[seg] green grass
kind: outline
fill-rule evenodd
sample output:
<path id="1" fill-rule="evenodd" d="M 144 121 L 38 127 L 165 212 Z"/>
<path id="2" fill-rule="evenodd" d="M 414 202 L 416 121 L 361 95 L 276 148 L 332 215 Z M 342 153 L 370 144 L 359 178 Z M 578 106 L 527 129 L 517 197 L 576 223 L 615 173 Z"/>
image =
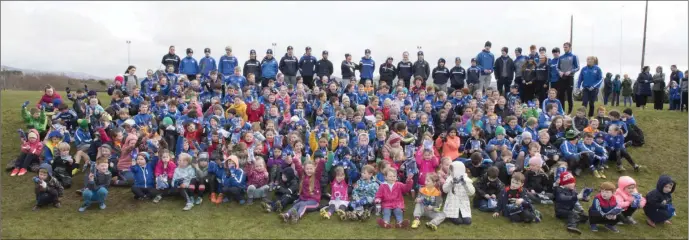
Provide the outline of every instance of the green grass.
<path id="1" fill-rule="evenodd" d="M 456 226 L 448 222 L 443 223 L 437 232 L 433 232 L 423 227 L 416 230 L 387 230 L 377 227 L 373 218 L 365 223 L 352 222 L 341 222 L 337 219 L 322 220 L 317 213 L 307 214 L 298 225 L 287 225 L 281 222 L 276 215 L 262 212 L 258 204 L 243 206 L 233 203 L 216 207 L 207 201 L 188 212 L 182 212 L 183 200 L 179 197 L 168 197 L 158 204 L 136 201 L 128 188 L 111 188 L 107 201 L 108 208 L 102 211 L 94 207 L 82 214 L 76 210 L 80 204 L 80 197 L 74 193 L 75 188 L 66 190 L 61 210 L 47 207 L 35 212 L 31 211 L 34 201 L 33 184 L 30 180 L 32 173 L 19 177 L 10 177 L 8 173 L 2 172 L 2 238 L 294 238 L 298 237 L 307 238 L 626 238 L 687 238 L 687 114 L 667 111 L 642 110 L 633 108 L 640 126 L 646 133 L 646 145 L 640 148 L 630 148 L 630 154 L 645 167 L 640 173 L 626 172 L 638 182 L 640 192 L 645 194 L 654 187 L 659 174 L 669 174 L 679 183 L 673 197 L 678 212 L 672 224 L 653 229 L 643 223 L 645 218 L 641 210 L 634 215 L 641 224 L 634 226 L 620 226 L 621 233 L 614 234 L 602 229 L 597 233 L 590 232 L 588 225 L 579 225 L 584 233 L 580 236 L 565 232 L 563 221 L 555 219 L 552 206 L 536 206 L 544 215 L 543 222 L 536 224 L 513 224 L 503 217 L 495 219 L 488 214 L 473 210 L 473 224 L 469 226 Z M 41 92 L 3 91 L 1 96 L 2 126 L 2 166 L 18 155 L 19 145 L 16 130 L 24 126 L 19 117 L 20 106 L 25 100 L 38 101 Z M 588 175 L 577 180 L 578 187 L 587 186 L 597 186 L 602 182 Z M 619 175 L 614 171 L 608 171 L 607 178 L 615 183 Z M 408 198 L 405 218 L 410 218 L 413 209 Z M 75 186 L 82 186 L 83 174 L 75 176 Z M 584 203 L 587 210 L 590 203 Z"/>

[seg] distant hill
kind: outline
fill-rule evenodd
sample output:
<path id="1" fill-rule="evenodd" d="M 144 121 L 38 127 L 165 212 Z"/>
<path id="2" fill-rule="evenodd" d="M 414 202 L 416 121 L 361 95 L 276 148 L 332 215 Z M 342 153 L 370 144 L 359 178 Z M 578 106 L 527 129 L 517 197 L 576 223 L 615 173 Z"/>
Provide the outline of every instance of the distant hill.
<path id="1" fill-rule="evenodd" d="M 68 78 L 76 79 L 81 80 L 103 80 L 108 78 L 101 77 L 79 72 L 72 72 L 68 71 L 60 72 L 55 72 L 45 71 L 30 69 L 15 68 L 10 66 L 0 65 L 0 69 L 4 71 L 20 71 L 24 73 L 24 75 L 51 75 L 64 76 Z"/>

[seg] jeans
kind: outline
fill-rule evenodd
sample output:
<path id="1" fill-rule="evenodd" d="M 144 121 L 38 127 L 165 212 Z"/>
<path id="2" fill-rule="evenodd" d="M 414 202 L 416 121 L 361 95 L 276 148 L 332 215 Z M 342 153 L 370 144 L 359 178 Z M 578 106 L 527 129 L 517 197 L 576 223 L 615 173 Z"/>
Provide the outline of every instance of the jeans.
<path id="1" fill-rule="evenodd" d="M 625 108 L 627 106 L 627 102 L 629 102 L 629 105 L 632 106 L 633 100 L 632 102 L 632 97 L 630 96 L 627 96 L 623 97 L 623 103 Z M 619 106 L 619 102 L 618 100 L 618 104 Z"/>
<path id="2" fill-rule="evenodd" d="M 225 195 L 230 201 L 235 200 L 239 201 L 243 199 L 244 190 L 239 188 L 240 187 L 223 187 L 222 191 Z"/>
<path id="3" fill-rule="evenodd" d="M 503 95 L 507 92 L 509 92 L 510 86 L 512 82 L 512 79 L 501 77 L 497 79 L 497 89 L 500 93 L 500 95 L 505 96 Z"/>
<path id="4" fill-rule="evenodd" d="M 285 82 L 289 85 L 296 86 L 297 80 L 296 81 L 296 76 L 289 76 L 285 75 L 284 78 Z"/>
<path id="5" fill-rule="evenodd" d="M 262 187 L 257 187 L 254 185 L 249 185 L 247 189 L 247 195 L 249 199 L 267 198 L 267 191 L 269 187 L 268 185 L 260 186 Z"/>
<path id="6" fill-rule="evenodd" d="M 592 90 L 587 89 L 589 88 L 586 88 L 582 89 L 582 99 L 583 105 L 584 107 L 588 106 L 589 108 L 588 117 L 592 117 L 594 113 L 594 103 L 596 102 L 598 95 L 599 89 L 595 88 Z"/>
<path id="7" fill-rule="evenodd" d="M 134 177 L 134 176 L 132 172 L 128 170 L 124 171 L 119 171 L 117 172 L 118 180 L 113 183 L 114 186 L 130 186 L 132 183 L 133 185 Z"/>
<path id="8" fill-rule="evenodd" d="M 398 224 L 402 222 L 403 220 L 403 213 L 402 209 L 398 208 L 393 209 L 387 208 L 383 208 L 385 209 L 382 209 L 383 216 L 383 220 L 387 223 L 390 223 L 390 220 L 391 214 L 394 214 L 396 221 Z"/>
<path id="9" fill-rule="evenodd" d="M 670 106 L 669 110 L 680 110 L 680 99 L 674 99 L 670 100 Z"/>
<path id="10" fill-rule="evenodd" d="M 479 211 L 486 212 L 496 212 L 497 208 L 497 205 L 493 207 L 488 207 L 488 204 L 489 200 L 485 199 L 480 199 L 478 205 L 478 207 Z"/>
<path id="11" fill-rule="evenodd" d="M 108 190 L 106 188 L 102 187 L 94 191 L 90 189 L 86 189 L 82 192 L 82 196 L 84 201 L 84 206 L 90 206 L 91 202 L 93 202 L 104 203 L 106 199 L 108 194 Z"/>

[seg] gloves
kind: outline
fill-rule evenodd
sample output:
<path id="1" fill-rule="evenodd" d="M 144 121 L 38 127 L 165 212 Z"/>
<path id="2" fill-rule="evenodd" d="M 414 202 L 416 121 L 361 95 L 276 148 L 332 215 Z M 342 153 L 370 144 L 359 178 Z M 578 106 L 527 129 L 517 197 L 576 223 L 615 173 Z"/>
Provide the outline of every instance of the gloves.
<path id="1" fill-rule="evenodd" d="M 31 101 L 26 101 L 22 104 L 22 108 L 26 107 L 30 102 Z"/>
<path id="2" fill-rule="evenodd" d="M 47 187 L 47 183 L 45 181 L 41 181 L 40 185 L 42 188 L 46 188 Z"/>

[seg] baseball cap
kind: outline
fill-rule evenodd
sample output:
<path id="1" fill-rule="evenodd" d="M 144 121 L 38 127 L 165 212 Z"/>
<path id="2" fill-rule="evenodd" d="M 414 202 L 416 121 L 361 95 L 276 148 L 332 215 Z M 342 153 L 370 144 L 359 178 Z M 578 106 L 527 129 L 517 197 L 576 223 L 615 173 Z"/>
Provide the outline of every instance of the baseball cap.
<path id="1" fill-rule="evenodd" d="M 210 53 L 211 52 L 210 48 L 205 48 L 204 51 L 204 53 Z"/>
<path id="2" fill-rule="evenodd" d="M 321 53 L 324 54 L 329 54 L 327 50 L 325 50 Z"/>
<path id="3" fill-rule="evenodd" d="M 256 51 L 253 49 L 251 49 L 250 52 L 250 54 L 256 54 Z"/>
<path id="4" fill-rule="evenodd" d="M 423 56 L 424 55 L 423 51 L 418 51 L 417 56 Z"/>
<path id="5" fill-rule="evenodd" d="M 288 46 L 287 49 L 287 50 L 291 50 L 294 48 L 292 46 Z"/>
<path id="6" fill-rule="evenodd" d="M 225 49 L 227 51 L 232 51 L 232 48 L 230 46 L 226 46 Z"/>
<path id="7" fill-rule="evenodd" d="M 370 49 L 365 49 L 365 54 L 367 54 L 371 53 Z"/>
<path id="8" fill-rule="evenodd" d="M 266 54 L 273 54 L 273 53 L 272 49 L 268 49 L 266 52 Z"/>
<path id="9" fill-rule="evenodd" d="M 546 48 L 544 47 L 540 47 L 539 49 L 539 53 L 541 51 L 546 51 Z"/>

